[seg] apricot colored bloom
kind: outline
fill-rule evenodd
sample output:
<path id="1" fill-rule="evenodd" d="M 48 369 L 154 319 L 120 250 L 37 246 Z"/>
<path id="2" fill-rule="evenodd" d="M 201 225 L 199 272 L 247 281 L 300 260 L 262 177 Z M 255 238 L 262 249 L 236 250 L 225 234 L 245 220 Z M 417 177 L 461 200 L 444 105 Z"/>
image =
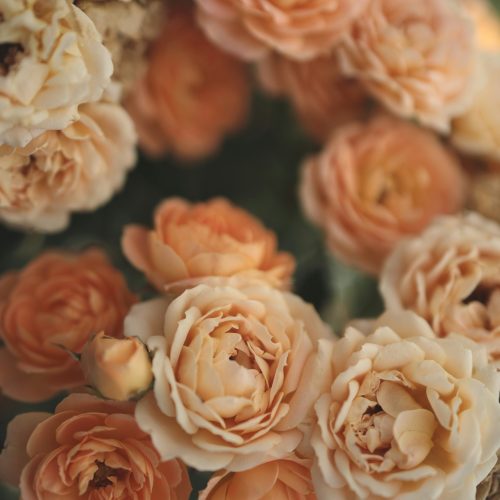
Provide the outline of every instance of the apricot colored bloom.
<path id="1" fill-rule="evenodd" d="M 102 45 L 100 35 L 91 20 L 69 0 L 11 0 L 0 5 L 1 22 L 0 27 L 0 143 L 23 147 L 33 138 L 47 130 L 60 130 L 79 118 L 78 105 L 98 100 L 109 83 L 113 68 L 109 51 Z"/>
<path id="2" fill-rule="evenodd" d="M 75 394 L 68 397 L 57 406 L 54 414 L 44 413 L 27 413 L 16 416 L 9 425 L 7 430 L 6 447 L 0 456 L 0 479 L 15 486 L 19 484 L 23 500 L 83 499 L 88 500 L 188 500 L 191 488 L 186 468 L 179 460 L 162 461 L 147 435 L 138 428 L 133 416 L 134 406 L 129 403 L 108 402 L 85 394 Z"/>
<path id="3" fill-rule="evenodd" d="M 364 10 L 370 0 L 254 0 L 250 2 L 246 0 L 196 0 L 198 7 L 198 18 L 202 27 L 209 37 L 224 50 L 235 54 L 243 59 L 250 60 L 261 59 L 273 49 L 292 59 L 305 60 L 329 52 L 349 28 L 354 19 Z"/>
<path id="4" fill-rule="evenodd" d="M 267 460 L 286 456 L 296 448 L 303 436 L 298 426 L 307 418 L 328 374 L 329 331 L 312 307 L 290 293 L 283 293 L 264 285 L 252 285 L 242 280 L 238 288 L 230 286 L 215 287 L 202 284 L 188 290 L 168 304 L 167 299 L 157 299 L 134 306 L 125 321 L 125 336 L 139 336 L 153 353 L 154 388 L 138 402 L 135 415 L 140 428 L 151 435 L 153 443 L 164 460 L 177 457 L 198 470 L 226 469 L 232 471 L 249 469 Z"/>
<path id="5" fill-rule="evenodd" d="M 224 470 L 214 474 L 203 491 L 199 494 L 199 500 L 231 500 L 235 499 L 256 500 L 273 500 L 284 499 L 316 500 L 313 489 L 310 472 L 310 461 L 292 455 L 283 459 L 270 461 L 241 472 L 229 472 Z"/>
<path id="6" fill-rule="evenodd" d="M 78 254 L 47 252 L 38 257 L 22 270 L 4 275 L 0 280 L 0 338 L 6 345 L 0 349 L 0 389 L 6 396 L 23 401 L 39 401 L 47 399 L 61 390 L 83 385 L 84 378 L 79 364 L 68 351 L 79 353 L 91 335 L 102 330 L 115 337 L 122 336 L 124 318 L 136 298 L 128 289 L 123 277 L 109 262 L 104 253 L 94 248 Z"/>
<path id="7" fill-rule="evenodd" d="M 420 232 L 438 214 L 455 212 L 461 208 L 464 196 L 464 178 L 456 160 L 432 134 L 415 126 L 397 119 L 381 116 L 366 124 L 354 124 L 337 130 L 320 154 L 307 160 L 304 166 L 300 191 L 303 208 L 310 219 L 325 231 L 329 248 L 341 260 L 372 273 L 379 271 L 387 255 L 402 238 Z"/>
<path id="8" fill-rule="evenodd" d="M 183 159 L 195 159 L 209 155 L 217 149 L 227 134 L 239 128 L 244 124 L 249 106 L 250 88 L 245 66 L 210 43 L 197 26 L 190 10 L 169 10 L 167 20 L 160 35 L 150 48 L 148 67 L 145 75 L 131 92 L 125 102 L 136 124 L 141 147 L 150 155 L 159 155 L 168 151 Z"/>
<path id="9" fill-rule="evenodd" d="M 161 203 L 155 213 L 154 230 L 149 230 L 140 226 L 126 226 L 122 241 L 122 249 L 131 263 L 145 274 L 148 280 L 161 290 L 165 287 L 189 285 L 210 277 L 227 277 L 238 275 L 262 280 L 278 287 L 287 287 L 295 266 L 294 259 L 291 255 L 277 251 L 276 237 L 272 231 L 268 230 L 253 216 L 222 198 L 216 198 L 204 203 L 191 204 L 181 198 L 170 198 Z"/>
<path id="10" fill-rule="evenodd" d="M 458 7 L 448 0 L 403 1 L 399 0 L 372 0 L 366 10 L 356 20 L 350 32 L 343 40 L 339 53 L 342 68 L 346 75 L 359 78 L 369 91 L 393 112 L 402 117 L 416 119 L 425 125 L 444 132 L 448 131 L 450 118 L 463 112 L 472 101 L 476 85 L 476 58 L 473 23 L 460 14 Z"/>
<path id="11" fill-rule="evenodd" d="M 43 133 L 23 147 L 15 148 L 0 144 L 0 219 L 13 226 L 45 232 L 59 231 L 68 226 L 71 212 L 76 211 L 91 211 L 108 201 L 113 194 L 122 187 L 128 170 L 135 164 L 136 155 L 135 148 L 136 137 L 132 121 L 125 111 L 117 104 L 100 102 L 80 106 L 80 119 L 60 131 L 51 131 Z"/>
<path id="12" fill-rule="evenodd" d="M 498 362 L 500 358 L 500 226 L 490 220 L 473 213 L 462 216 L 440 218 L 419 236 L 400 244 L 389 257 L 382 273 L 380 287 L 387 310 L 411 309 L 427 320 L 438 335 L 446 336 L 452 333 L 460 333 L 486 346 L 492 359 Z"/>
<path id="13" fill-rule="evenodd" d="M 483 156 L 495 161 L 500 160 L 500 97 L 498 93 L 498 85 L 500 81 L 500 53 L 495 52 L 481 54 L 480 66 L 482 77 L 482 83 L 471 106 L 466 111 L 455 118 L 452 122 L 451 138 L 455 146 L 463 152 Z"/>
<path id="14" fill-rule="evenodd" d="M 423 498 L 434 500 L 452 499 L 475 500 L 476 488 L 495 465 L 500 444 L 498 425 L 500 418 L 500 405 L 498 401 L 499 377 L 494 367 L 488 363 L 486 350 L 462 336 L 438 339 L 424 320 L 410 311 L 384 315 L 363 333 L 350 326 L 334 348 L 331 363 L 333 373 L 330 389 L 319 397 L 315 405 L 316 420 L 310 441 L 315 455 L 312 477 L 318 498 L 342 500 L 358 498 L 419 500 Z"/>
<path id="15" fill-rule="evenodd" d="M 472 20 L 475 26 L 476 42 L 478 46 L 481 50 L 494 51 L 500 50 L 500 20 L 497 12 L 489 0 L 459 0 L 459 2 L 467 14 Z"/>
<path id="16" fill-rule="evenodd" d="M 312 135 L 320 140 L 325 140 L 335 127 L 342 125 L 351 121 L 361 120 L 368 115 L 369 107 L 369 98 L 363 86 L 356 81 L 345 77 L 340 72 L 336 56 L 322 56 L 309 61 L 293 61 L 277 54 L 273 54 L 261 61 L 258 67 L 258 73 L 260 81 L 265 90 L 274 95 L 281 95 L 289 98 L 294 109 L 304 126 Z"/>

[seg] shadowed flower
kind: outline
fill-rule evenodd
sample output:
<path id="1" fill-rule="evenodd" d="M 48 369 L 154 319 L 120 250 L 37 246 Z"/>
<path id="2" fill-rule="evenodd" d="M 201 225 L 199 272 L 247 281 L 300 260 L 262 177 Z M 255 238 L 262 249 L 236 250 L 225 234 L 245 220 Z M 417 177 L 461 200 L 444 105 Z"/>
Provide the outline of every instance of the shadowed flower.
<path id="1" fill-rule="evenodd" d="M 24 500 L 84 499 L 89 500 L 109 499 L 146 500 L 188 500 L 191 488 L 187 470 L 179 460 L 162 461 L 154 448 L 148 435 L 139 429 L 133 417 L 134 405 L 127 403 L 107 402 L 88 395 L 74 394 L 62 401 L 57 407 L 54 414 L 42 413 L 29 413 L 18 415 L 9 425 L 7 430 L 6 447 L 0 456 L 0 479 L 15 486 L 20 484 L 21 496 Z"/>
<path id="2" fill-rule="evenodd" d="M 415 126 L 397 119 L 381 116 L 365 124 L 355 124 L 337 129 L 322 152 L 306 161 L 303 170 L 300 192 L 303 208 L 311 220 L 325 230 L 329 249 L 341 259 L 371 273 L 378 273 L 387 255 L 402 238 L 420 232 L 438 214 L 455 212 L 460 209 L 464 200 L 465 183 L 458 162 L 432 134 Z"/>
<path id="3" fill-rule="evenodd" d="M 210 277 L 227 277 L 238 275 L 261 280 L 278 287 L 287 288 L 295 265 L 294 258 L 289 254 L 277 251 L 275 235 L 250 214 L 221 198 L 216 198 L 204 203 L 191 204 L 179 198 L 172 198 L 164 201 L 155 212 L 155 226 L 152 231 L 140 226 L 126 226 L 122 241 L 122 249 L 131 263 L 145 274 L 149 281 L 159 289 L 174 286 L 182 288 L 183 282 L 187 286 Z"/>
<path id="4" fill-rule="evenodd" d="M 47 399 L 61 390 L 83 385 L 84 378 L 79 364 L 68 351 L 79 353 L 91 335 L 104 330 L 108 335 L 118 337 L 122 335 L 123 319 L 136 299 L 128 289 L 123 277 L 108 261 L 100 250 L 92 249 L 76 255 L 59 252 L 47 252 L 33 261 L 21 271 L 8 273 L 0 279 L 0 337 L 6 345 L 0 349 L 0 388 L 5 395 L 23 401 L 39 401 Z"/>

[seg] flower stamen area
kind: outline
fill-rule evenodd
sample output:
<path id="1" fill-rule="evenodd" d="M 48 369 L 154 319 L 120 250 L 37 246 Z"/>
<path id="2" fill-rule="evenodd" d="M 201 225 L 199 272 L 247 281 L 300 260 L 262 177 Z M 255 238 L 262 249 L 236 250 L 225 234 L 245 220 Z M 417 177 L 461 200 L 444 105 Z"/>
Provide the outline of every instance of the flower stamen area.
<path id="1" fill-rule="evenodd" d="M 12 66 L 18 62 L 20 57 L 20 54 L 24 52 L 24 48 L 20 43 L 10 42 L 0 43 L 0 76 L 6 76 Z"/>

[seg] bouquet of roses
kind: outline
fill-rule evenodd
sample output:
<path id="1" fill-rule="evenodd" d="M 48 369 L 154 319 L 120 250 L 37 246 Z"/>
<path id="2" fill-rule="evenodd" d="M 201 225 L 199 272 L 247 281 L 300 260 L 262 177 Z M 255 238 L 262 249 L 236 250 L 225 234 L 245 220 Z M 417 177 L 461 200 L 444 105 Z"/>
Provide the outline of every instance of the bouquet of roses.
<path id="1" fill-rule="evenodd" d="M 500 497 L 500 23 L 493 3 L 477 0 L 0 0 L 0 220 L 7 227 L 0 230 L 0 411 L 4 444 L 0 457 L 0 497 L 26 500 L 119 499 L 185 500 L 372 499 L 494 500 Z M 107 207 L 94 212 L 124 188 Z"/>

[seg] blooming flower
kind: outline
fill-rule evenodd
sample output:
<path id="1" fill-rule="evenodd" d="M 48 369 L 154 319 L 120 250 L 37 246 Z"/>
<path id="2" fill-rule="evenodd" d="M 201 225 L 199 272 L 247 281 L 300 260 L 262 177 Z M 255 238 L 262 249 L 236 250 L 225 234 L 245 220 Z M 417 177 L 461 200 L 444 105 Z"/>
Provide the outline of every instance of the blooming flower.
<path id="1" fill-rule="evenodd" d="M 448 0 L 424 0 L 417 2 L 403 2 L 399 0 L 372 0 L 367 8 L 356 20 L 339 50 L 341 66 L 346 75 L 359 78 L 370 92 L 397 115 L 418 120 L 423 124 L 444 132 L 448 132 L 450 118 L 463 112 L 472 101 L 476 84 L 476 57 L 473 26 L 470 20 L 461 15 L 457 7 Z"/>
<path id="2" fill-rule="evenodd" d="M 151 435 L 153 443 L 164 460 L 177 457 L 199 470 L 215 470 L 224 468 L 232 471 L 245 470 L 272 458 L 283 458 L 296 448 L 303 436 L 298 426 L 306 419 L 328 373 L 325 363 L 331 344 L 326 338 L 329 332 L 312 307 L 294 295 L 280 292 L 264 285 L 255 285 L 242 281 L 239 286 L 211 287 L 202 284 L 188 290 L 167 305 L 167 299 L 158 299 L 136 305 L 125 320 L 125 335 L 141 337 L 153 354 L 154 389 L 138 402 L 135 415 L 140 428 Z"/>
<path id="3" fill-rule="evenodd" d="M 146 74 L 129 94 L 125 103 L 136 124 L 141 147 L 150 155 L 159 155 L 169 150 L 183 159 L 196 159 L 213 153 L 219 146 L 225 135 L 241 126 L 245 121 L 248 109 L 250 90 L 245 66 L 210 43 L 196 25 L 190 11 L 178 9 L 169 11 L 166 23 L 159 37 L 151 46 Z"/>
<path id="4" fill-rule="evenodd" d="M 46 232 L 60 231 L 68 225 L 71 212 L 94 210 L 107 201 L 123 184 L 127 170 L 134 165 L 136 156 L 135 147 L 136 137 L 131 119 L 119 105 L 101 102 L 80 106 L 80 119 L 60 131 L 51 131 L 43 133 L 23 147 L 15 148 L 0 144 L 0 219 L 14 226 Z"/>
<path id="5" fill-rule="evenodd" d="M 122 247 L 125 254 L 133 265 L 145 273 L 147 277 L 157 288 L 162 289 L 166 286 L 189 284 L 211 277 L 227 277 L 239 275 L 263 280 L 279 287 L 286 287 L 294 270 L 294 260 L 292 256 L 276 250 L 276 238 L 274 234 L 262 226 L 259 221 L 243 210 L 234 206 L 228 200 L 216 198 L 204 203 L 191 204 L 179 198 L 171 198 L 164 201 L 156 210 L 154 231 L 138 226 L 126 226 L 122 241 Z"/>
<path id="6" fill-rule="evenodd" d="M 498 400 L 499 378 L 493 366 L 487 363 L 486 350 L 462 336 L 438 339 L 423 319 L 410 312 L 385 314 L 363 334 L 354 328 L 348 328 L 343 338 L 336 344 L 331 361 L 333 373 L 330 389 L 320 396 L 315 405 L 316 420 L 312 433 L 311 442 L 315 457 L 312 475 L 317 497 L 338 499 L 367 498 L 443 499 L 450 498 L 475 499 L 476 487 L 495 465 L 500 442 L 498 427 L 500 408 Z"/>
<path id="7" fill-rule="evenodd" d="M 100 331 L 106 331 L 108 335 L 117 337 L 122 334 L 123 320 L 129 309 L 136 299 L 128 289 L 122 276 L 108 261 L 105 255 L 97 249 L 92 249 L 77 255 L 59 252 L 48 252 L 40 256 L 19 272 L 13 272 L 3 276 L 0 281 L 0 337 L 6 345 L 0 349 L 0 388 L 5 395 L 24 401 L 40 401 L 48 398 L 63 389 L 75 387 L 83 384 L 84 380 L 79 364 L 67 351 L 80 352 L 91 335 Z"/>
<path id="8" fill-rule="evenodd" d="M 461 216 L 440 218 L 419 236 L 401 243 L 388 258 L 382 273 L 380 285 L 386 308 L 390 310 L 411 309 L 427 320 L 438 335 L 446 336 L 452 333 L 460 333 L 486 346 L 492 359 L 498 361 L 500 357 L 500 228 L 497 224 L 474 213 Z"/>
<path id="9" fill-rule="evenodd" d="M 405 236 L 418 233 L 438 214 L 454 212 L 461 208 L 464 196 L 464 177 L 456 160 L 432 134 L 417 127 L 394 118 L 379 117 L 366 124 L 354 124 L 337 130 L 320 154 L 307 160 L 304 166 L 300 191 L 303 208 L 310 219 L 325 230 L 329 249 L 341 259 L 372 273 L 378 273 L 389 251 Z"/>
<path id="10" fill-rule="evenodd" d="M 101 42 L 101 37 L 90 19 L 69 0 L 14 0 L 2 3 L 0 10 L 2 21 L 0 25 L 0 142 L 15 146 L 24 146 L 32 139 L 46 130 L 61 130 L 79 118 L 78 105 L 98 100 L 109 83 L 113 68 L 110 55 Z"/>
<path id="11" fill-rule="evenodd" d="M 134 405 L 127 403 L 107 402 L 85 394 L 74 394 L 62 401 L 57 407 L 53 415 L 46 413 L 27 413 L 16 416 L 9 426 L 7 432 L 6 447 L 0 456 L 0 478 L 4 481 L 20 487 L 22 499 L 52 500 L 58 498 L 97 500 L 101 499 L 174 500 L 188 500 L 191 489 L 186 467 L 178 460 L 162 461 L 147 435 L 138 428 L 133 416 Z"/>

